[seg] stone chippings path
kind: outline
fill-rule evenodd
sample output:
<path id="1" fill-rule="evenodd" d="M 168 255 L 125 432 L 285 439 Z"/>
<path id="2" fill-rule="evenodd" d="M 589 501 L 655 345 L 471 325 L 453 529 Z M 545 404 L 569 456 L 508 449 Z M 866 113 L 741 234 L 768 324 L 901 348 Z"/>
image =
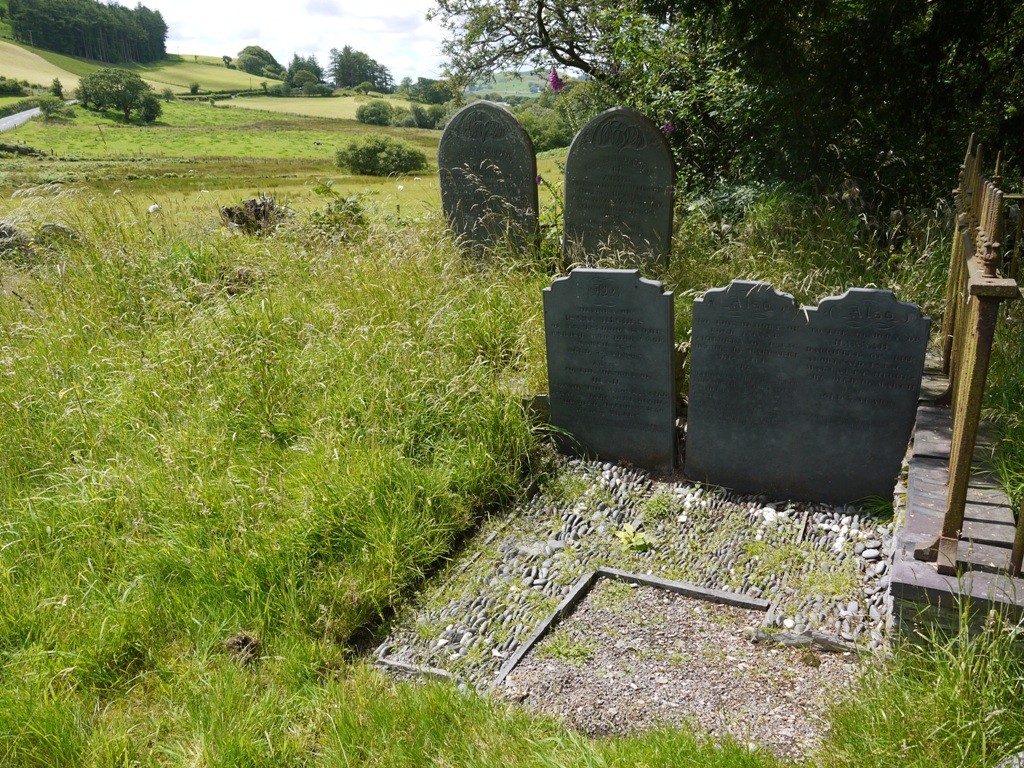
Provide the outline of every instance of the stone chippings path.
<path id="1" fill-rule="evenodd" d="M 658 589 L 601 579 L 572 614 L 548 635 L 517 665 L 498 692 L 502 696 L 540 713 L 558 716 L 577 729 L 591 735 L 624 734 L 640 726 L 696 724 L 710 734 L 768 748 L 784 757 L 798 757 L 817 747 L 828 728 L 823 716 L 828 698 L 847 687 L 857 667 L 857 654 L 824 652 L 819 649 L 749 641 L 749 632 L 763 620 L 763 612 L 707 602 Z"/>
<path id="2" fill-rule="evenodd" d="M 869 650 L 883 646 L 889 613 L 887 569 L 893 546 L 891 522 L 878 520 L 858 508 L 801 503 L 776 503 L 673 480 L 657 480 L 643 471 L 606 463 L 569 459 L 538 494 L 508 514 L 490 519 L 459 556 L 394 623 L 390 637 L 376 650 L 379 659 L 438 670 L 468 685 L 486 689 L 504 662 L 552 611 L 581 575 L 604 566 L 762 598 L 772 603 L 763 628 L 789 642 L 816 631 Z"/>

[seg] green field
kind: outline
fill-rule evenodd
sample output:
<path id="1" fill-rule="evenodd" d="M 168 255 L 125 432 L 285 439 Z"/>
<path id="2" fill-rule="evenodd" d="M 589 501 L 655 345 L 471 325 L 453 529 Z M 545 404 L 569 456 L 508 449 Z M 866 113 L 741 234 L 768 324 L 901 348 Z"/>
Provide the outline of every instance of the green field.
<path id="1" fill-rule="evenodd" d="M 223 101 L 219 104 L 235 108 L 248 109 L 303 116 L 355 120 L 358 107 L 376 97 L 360 96 L 351 96 L 302 98 L 296 97 L 282 98 L 265 96 L 239 98 Z M 407 100 L 390 96 L 386 99 L 395 107 L 409 109 L 412 103 Z"/>
<path id="2" fill-rule="evenodd" d="M 471 92 L 476 94 L 497 93 L 503 96 L 511 96 L 532 97 L 538 95 L 538 90 L 531 90 L 531 85 L 542 90 L 549 87 L 546 72 L 541 74 L 525 72 L 519 74 L 504 72 L 495 74 L 492 79 L 474 84 L 474 88 Z"/>
<path id="3" fill-rule="evenodd" d="M 222 60 L 211 57 L 171 56 L 159 63 L 144 65 L 118 65 L 136 72 L 158 92 L 168 87 L 177 92 L 187 92 L 192 82 L 198 82 L 203 90 L 246 90 L 260 87 L 261 80 L 241 71 L 226 69 Z M 0 40 L 0 74 L 12 79 L 25 80 L 33 84 L 48 86 L 57 77 L 67 89 L 76 88 L 79 78 L 108 65 Z"/>

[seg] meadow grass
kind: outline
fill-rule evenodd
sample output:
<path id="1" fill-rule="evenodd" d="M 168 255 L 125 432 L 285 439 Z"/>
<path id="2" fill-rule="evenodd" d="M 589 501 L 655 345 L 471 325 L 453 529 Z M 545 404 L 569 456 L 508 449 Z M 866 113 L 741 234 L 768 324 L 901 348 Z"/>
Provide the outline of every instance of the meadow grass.
<path id="1" fill-rule="evenodd" d="M 49 86 L 55 78 L 59 78 L 65 89 L 77 87 L 80 75 L 88 72 L 74 73 L 68 69 L 42 56 L 42 50 L 31 50 L 9 41 L 0 40 L 0 74 L 12 79 L 42 86 Z"/>
<path id="2" fill-rule="evenodd" d="M 267 96 L 249 96 L 222 101 L 222 105 L 233 108 L 255 110 L 277 113 L 312 117 L 355 120 L 359 106 L 377 97 L 357 95 L 343 95 L 335 97 L 293 97 L 283 98 Z M 393 107 L 409 109 L 413 102 L 396 97 L 385 97 Z"/>

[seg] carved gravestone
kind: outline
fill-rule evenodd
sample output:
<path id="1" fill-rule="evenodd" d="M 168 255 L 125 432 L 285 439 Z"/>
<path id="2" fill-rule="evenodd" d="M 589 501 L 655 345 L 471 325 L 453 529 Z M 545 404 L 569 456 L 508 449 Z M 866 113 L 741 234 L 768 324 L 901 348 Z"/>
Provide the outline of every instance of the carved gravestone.
<path id="1" fill-rule="evenodd" d="M 675 426 L 674 303 L 672 292 L 664 292 L 661 283 L 640 277 L 638 270 L 576 269 L 568 277 L 555 280 L 543 293 L 551 423 L 565 432 L 563 447 L 574 452 L 594 454 L 607 460 L 623 460 L 651 470 L 670 471 L 674 468 L 677 442 Z"/>
<path id="2" fill-rule="evenodd" d="M 671 246 L 675 170 L 671 150 L 660 129 L 643 115 L 625 108 L 614 108 L 597 115 L 574 138 L 566 158 L 563 252 L 571 261 L 585 261 L 587 256 L 599 256 L 607 250 L 628 250 L 637 255 L 642 263 L 667 262 Z"/>
<path id="3" fill-rule="evenodd" d="M 508 241 L 520 247 L 535 244 L 538 232 L 538 206 L 536 156 L 529 136 L 510 112 L 490 102 L 477 101 L 459 110 L 448 123 L 440 140 L 438 159 L 443 210 L 454 232 L 469 249 L 478 250 Z"/>
<path id="4" fill-rule="evenodd" d="M 727 288 L 713 289 L 694 303 L 685 468 L 688 477 L 745 492 L 765 492 L 777 498 L 846 503 L 870 496 L 891 497 L 913 427 L 922 376 L 930 322 L 915 305 L 898 301 L 890 291 L 852 288 L 840 297 L 825 298 L 817 307 L 797 308 L 792 296 L 777 292 L 765 283 L 734 281 Z"/>

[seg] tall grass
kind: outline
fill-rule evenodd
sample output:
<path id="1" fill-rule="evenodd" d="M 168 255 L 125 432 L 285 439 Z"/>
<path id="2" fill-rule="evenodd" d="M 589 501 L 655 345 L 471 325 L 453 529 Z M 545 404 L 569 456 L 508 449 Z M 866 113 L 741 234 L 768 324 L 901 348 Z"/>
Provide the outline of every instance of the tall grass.
<path id="1" fill-rule="evenodd" d="M 26 262 L 0 261 L 0 606 L 0 765 L 84 765 L 610 765 L 769 766 L 771 757 L 735 744 L 711 744 L 688 732 L 657 731 L 625 739 L 587 740 L 558 724 L 444 685 L 396 684 L 352 658 L 356 641 L 410 594 L 480 516 L 509 504 L 529 484 L 535 439 L 518 405 L 521 395 L 545 389 L 540 291 L 552 277 L 525 256 L 473 261 L 457 253 L 439 220 L 382 220 L 334 239 L 294 218 L 273 237 L 250 239 L 221 231 L 215 209 L 168 205 L 152 217 L 138 198 L 28 197 L 17 223 L 63 220 L 82 236 Z M 689 298 L 735 277 L 765 279 L 809 302 L 860 283 L 887 287 L 936 311 L 945 256 L 936 215 L 924 214 L 900 249 L 883 245 L 841 207 L 776 190 L 753 195 L 731 215 L 698 205 L 681 222 L 674 261 L 661 275 L 676 293 L 681 339 L 689 327 Z M 835 735 L 814 761 L 824 765 L 951 764 L 979 765 L 1021 741 L 1018 715 L 985 717 L 1020 694 L 1020 659 L 1003 634 L 983 647 L 963 641 L 902 650 L 835 715 Z M 243 632 L 259 642 L 252 660 L 235 656 L 225 642 Z M 997 383 L 991 397 L 1003 414 L 1017 401 L 1012 384 Z M 966 745 L 960 753 L 942 729 L 958 734 Z"/>

